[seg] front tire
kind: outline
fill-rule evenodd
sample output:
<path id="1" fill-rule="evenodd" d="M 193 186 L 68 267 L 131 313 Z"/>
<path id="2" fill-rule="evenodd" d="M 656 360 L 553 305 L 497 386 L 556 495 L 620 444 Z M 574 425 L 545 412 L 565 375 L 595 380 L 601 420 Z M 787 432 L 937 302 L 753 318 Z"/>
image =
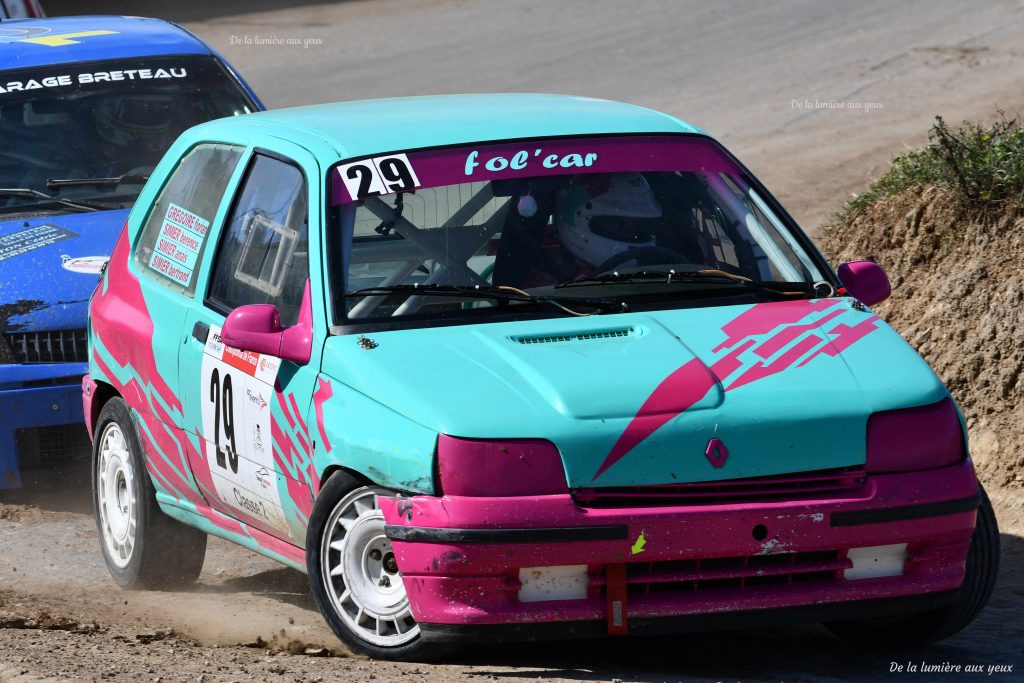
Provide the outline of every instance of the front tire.
<path id="1" fill-rule="evenodd" d="M 113 578 L 123 589 L 172 588 L 193 583 L 200 574 L 205 556 L 207 537 L 205 533 L 182 524 L 164 514 L 158 506 L 153 485 L 146 469 L 141 447 L 126 403 L 118 396 L 106 402 L 100 413 L 94 433 L 92 468 L 92 487 L 94 511 L 104 559 Z"/>
<path id="2" fill-rule="evenodd" d="M 972 536 L 965 567 L 965 577 L 956 601 L 940 608 L 906 616 L 864 620 L 825 623 L 826 627 L 838 636 L 858 644 L 872 646 L 900 646 L 929 644 L 954 635 L 972 622 L 985 606 L 994 588 L 999 569 L 1000 551 L 1000 540 L 996 517 L 986 492 L 979 482 L 982 503 L 978 510 L 975 530 Z"/>
<path id="3" fill-rule="evenodd" d="M 405 661 L 435 658 L 440 652 L 435 645 L 432 652 L 424 643 L 412 612 L 390 543 L 384 532 L 385 524 L 377 496 L 390 496 L 390 492 L 375 486 L 366 486 L 345 472 L 336 472 L 322 487 L 312 511 L 307 538 L 307 567 L 312 593 L 320 611 L 339 639 L 351 650 L 379 659 Z"/>

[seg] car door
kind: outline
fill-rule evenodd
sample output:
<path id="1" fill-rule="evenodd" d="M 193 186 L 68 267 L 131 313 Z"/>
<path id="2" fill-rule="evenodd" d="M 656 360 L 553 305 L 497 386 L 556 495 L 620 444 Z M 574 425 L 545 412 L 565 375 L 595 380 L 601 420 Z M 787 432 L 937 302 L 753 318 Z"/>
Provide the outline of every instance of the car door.
<path id="1" fill-rule="evenodd" d="M 300 380 L 307 374 L 315 376 L 316 366 L 310 370 L 275 357 L 227 347 L 219 334 L 227 313 L 246 304 L 276 304 L 284 327 L 296 324 L 309 278 L 309 238 L 311 190 L 302 166 L 290 157 L 254 149 L 232 199 L 231 207 L 217 238 L 217 246 L 200 283 L 207 295 L 194 299 L 185 317 L 185 338 L 180 350 L 179 383 L 182 389 L 186 427 L 197 435 L 201 447 L 192 459 L 191 467 L 212 507 L 273 536 L 295 542 L 304 539 L 311 494 L 310 463 L 312 445 L 306 431 L 289 438 L 301 416 L 294 390 L 312 383 Z M 309 405 L 308 391 L 299 391 L 302 405 Z"/>
<path id="2" fill-rule="evenodd" d="M 192 504 L 202 503 L 201 492 L 190 472 L 188 453 L 194 447 L 177 408 L 181 395 L 177 382 L 180 336 L 188 308 L 197 294 L 198 264 L 211 249 L 209 226 L 222 217 L 224 191 L 241 172 L 244 147 L 212 143 L 199 143 L 183 151 L 173 150 L 176 161 L 166 177 L 155 176 L 155 181 L 162 183 L 137 233 L 129 227 L 129 234 L 135 234 L 129 268 L 137 276 L 145 310 L 133 311 L 129 302 L 123 304 L 124 319 L 134 321 L 137 327 L 125 331 L 136 344 L 126 345 L 133 355 L 123 359 L 108 355 L 103 347 L 93 348 L 94 356 L 111 368 L 120 368 L 126 379 L 125 398 L 138 414 L 140 430 L 154 476 L 154 484 L 162 495 Z M 184 219 L 189 228 L 179 225 Z"/>

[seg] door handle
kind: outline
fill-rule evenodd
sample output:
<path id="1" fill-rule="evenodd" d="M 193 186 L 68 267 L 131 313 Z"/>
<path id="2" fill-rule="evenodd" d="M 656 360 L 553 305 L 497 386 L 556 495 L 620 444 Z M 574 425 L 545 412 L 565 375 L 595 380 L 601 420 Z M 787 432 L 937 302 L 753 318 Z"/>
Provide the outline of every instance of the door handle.
<path id="1" fill-rule="evenodd" d="M 205 345 L 209 336 L 210 328 L 208 324 L 198 321 L 193 325 L 192 334 L 193 338 Z"/>

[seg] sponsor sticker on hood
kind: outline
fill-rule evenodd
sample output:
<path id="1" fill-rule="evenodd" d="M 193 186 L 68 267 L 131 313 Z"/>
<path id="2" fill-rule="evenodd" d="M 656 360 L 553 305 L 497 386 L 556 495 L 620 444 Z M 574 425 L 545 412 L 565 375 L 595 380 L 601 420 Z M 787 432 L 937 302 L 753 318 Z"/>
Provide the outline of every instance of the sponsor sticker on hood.
<path id="1" fill-rule="evenodd" d="M 110 256 L 96 256 L 74 257 L 67 255 L 61 255 L 62 267 L 66 270 L 77 273 L 92 275 L 99 275 L 102 271 Z"/>
<path id="2" fill-rule="evenodd" d="M 32 227 L 24 230 L 6 235 L 0 237 L 0 261 L 4 261 L 27 253 L 71 238 L 78 237 L 79 234 L 58 226 L 46 224 Z"/>

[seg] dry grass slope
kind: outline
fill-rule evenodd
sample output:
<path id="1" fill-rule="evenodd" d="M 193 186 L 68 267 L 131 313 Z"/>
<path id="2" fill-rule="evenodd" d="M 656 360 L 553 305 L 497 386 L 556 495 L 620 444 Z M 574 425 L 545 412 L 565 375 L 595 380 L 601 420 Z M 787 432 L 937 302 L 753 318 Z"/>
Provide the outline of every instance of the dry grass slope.
<path id="1" fill-rule="evenodd" d="M 983 204 L 967 201 L 952 187 L 914 187 L 876 198 L 852 211 L 824 237 L 822 248 L 833 263 L 867 257 L 884 266 L 893 282 L 893 297 L 877 307 L 878 312 L 916 348 L 948 386 L 967 416 L 972 452 L 981 478 L 987 483 L 1018 488 L 1024 483 L 1024 246 L 1024 212 L 1020 204 L 1006 202 Z"/>

